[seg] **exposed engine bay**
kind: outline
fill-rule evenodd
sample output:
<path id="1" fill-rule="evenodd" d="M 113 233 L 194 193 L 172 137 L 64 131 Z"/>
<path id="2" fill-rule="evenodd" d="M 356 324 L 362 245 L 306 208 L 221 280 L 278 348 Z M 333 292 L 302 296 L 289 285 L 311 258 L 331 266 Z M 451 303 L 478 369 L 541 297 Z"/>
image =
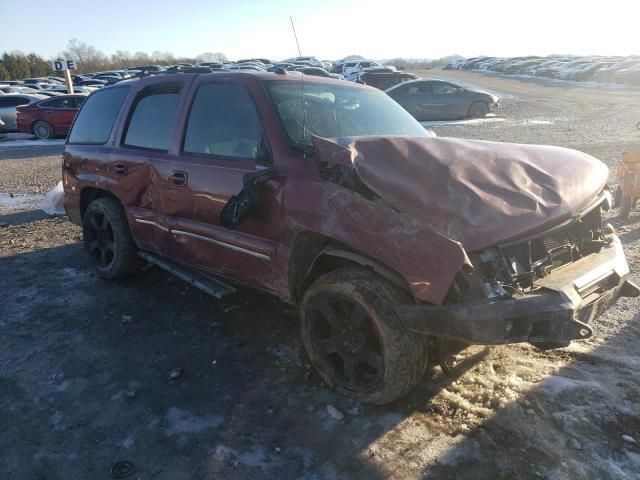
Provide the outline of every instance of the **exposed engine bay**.
<path id="1" fill-rule="evenodd" d="M 599 252 L 608 242 L 607 233 L 612 233 L 612 227 L 602 225 L 602 212 L 611 209 L 611 194 L 606 190 L 578 216 L 540 233 L 532 236 L 469 254 L 475 269 L 471 271 L 463 271 L 458 275 L 448 301 L 459 301 L 465 298 L 481 296 L 488 298 L 512 296 L 536 291 L 539 287 L 537 282 L 555 271 L 580 259 Z"/>

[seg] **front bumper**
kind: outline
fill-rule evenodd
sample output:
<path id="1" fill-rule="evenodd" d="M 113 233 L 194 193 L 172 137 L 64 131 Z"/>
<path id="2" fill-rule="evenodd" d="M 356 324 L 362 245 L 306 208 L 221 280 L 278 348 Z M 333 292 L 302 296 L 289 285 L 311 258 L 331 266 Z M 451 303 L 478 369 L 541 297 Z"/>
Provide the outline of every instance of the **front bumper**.
<path id="1" fill-rule="evenodd" d="M 396 308 L 397 313 L 412 332 L 455 340 L 471 344 L 505 344 L 526 342 L 540 344 L 567 345 L 571 340 L 589 338 L 592 334 L 591 321 L 607 309 L 620 297 L 634 297 L 640 295 L 640 289 L 628 280 L 629 270 L 619 239 L 612 235 L 610 244 L 602 248 L 599 253 L 590 255 L 559 269 L 536 283 L 541 288 L 534 293 L 505 299 L 489 299 L 439 306 L 417 305 L 401 305 Z"/>

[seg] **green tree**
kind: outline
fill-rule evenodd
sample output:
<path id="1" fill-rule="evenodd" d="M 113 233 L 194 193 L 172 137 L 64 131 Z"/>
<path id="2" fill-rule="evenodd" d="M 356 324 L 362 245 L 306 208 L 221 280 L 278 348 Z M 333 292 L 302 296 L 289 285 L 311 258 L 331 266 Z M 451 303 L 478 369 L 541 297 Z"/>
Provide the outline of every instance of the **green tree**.
<path id="1" fill-rule="evenodd" d="M 8 71 L 5 67 L 3 63 L 0 63 L 0 80 L 9 80 L 11 79 L 10 75 Z"/>
<path id="2" fill-rule="evenodd" d="M 31 77 L 31 71 L 29 63 L 25 55 L 20 52 L 5 53 L 3 53 L 2 62 L 9 73 L 10 79 L 19 79 Z"/>
<path id="3" fill-rule="evenodd" d="M 46 61 L 41 57 L 34 53 L 30 53 L 27 57 L 30 66 L 31 76 L 36 77 L 42 77 L 47 76 L 51 74 L 52 70 L 50 63 Z"/>

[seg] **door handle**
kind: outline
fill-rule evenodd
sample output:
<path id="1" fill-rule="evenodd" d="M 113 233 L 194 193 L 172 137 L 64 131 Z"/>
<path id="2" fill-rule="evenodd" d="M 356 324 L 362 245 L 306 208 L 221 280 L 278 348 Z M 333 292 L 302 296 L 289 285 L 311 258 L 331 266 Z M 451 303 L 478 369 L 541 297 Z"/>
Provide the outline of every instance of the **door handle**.
<path id="1" fill-rule="evenodd" d="M 170 176 L 169 177 L 170 182 L 174 185 L 177 186 L 186 186 L 188 177 L 187 173 L 183 171 L 172 171 Z"/>
<path id="2" fill-rule="evenodd" d="M 121 175 L 123 176 L 127 174 L 127 166 L 125 163 L 121 162 L 118 162 L 114 163 L 114 171 L 116 175 Z"/>

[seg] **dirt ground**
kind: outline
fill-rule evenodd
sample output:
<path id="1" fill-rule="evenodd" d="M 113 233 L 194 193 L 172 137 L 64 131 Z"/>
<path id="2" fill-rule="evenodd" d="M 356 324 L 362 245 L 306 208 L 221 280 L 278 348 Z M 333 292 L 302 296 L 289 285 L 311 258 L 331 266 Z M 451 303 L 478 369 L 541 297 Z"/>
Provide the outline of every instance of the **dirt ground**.
<path id="1" fill-rule="evenodd" d="M 8 194 L 41 194 L 59 180 L 61 147 L 3 148 L 0 142 L 0 448 L 0 479 L 108 479 L 114 461 L 132 461 L 136 470 L 128 479 L 337 479 L 639 479 L 640 470 L 640 299 L 623 299 L 596 321 L 594 338 L 546 353 L 527 345 L 466 349 L 449 377 L 434 369 L 409 396 L 385 408 L 358 405 L 325 388 L 308 367 L 301 347 L 296 310 L 268 296 L 243 290 L 221 303 L 154 268 L 124 281 L 110 282 L 95 278 L 80 247 L 81 230 L 62 217 L 51 217 L 24 205 L 17 211 Z M 438 135 L 558 145 L 580 149 L 604 160 L 612 171 L 622 151 L 640 146 L 640 134 L 634 127 L 640 116 L 640 90 L 593 88 L 565 83 L 510 79 L 458 71 L 437 74 L 496 92 L 503 98 L 496 117 L 480 121 L 430 125 Z M 640 282 L 640 210 L 626 222 L 612 215 L 611 221 L 623 240 L 635 282 Z M 329 404 L 344 414 L 340 421 L 328 412 Z"/>

